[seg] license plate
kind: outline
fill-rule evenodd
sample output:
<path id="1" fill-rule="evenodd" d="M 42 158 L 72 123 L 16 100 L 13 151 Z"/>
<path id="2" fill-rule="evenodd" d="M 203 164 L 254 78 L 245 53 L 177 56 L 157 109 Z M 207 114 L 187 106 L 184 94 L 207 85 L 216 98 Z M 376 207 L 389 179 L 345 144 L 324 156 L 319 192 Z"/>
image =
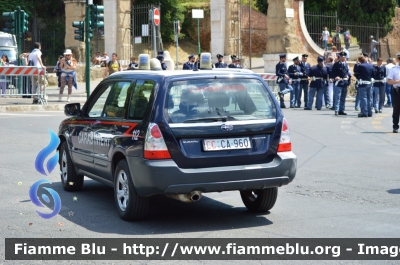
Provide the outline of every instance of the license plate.
<path id="1" fill-rule="evenodd" d="M 239 138 L 219 139 L 209 139 L 203 140 L 204 151 L 214 151 L 225 150 L 246 149 L 250 149 L 251 147 L 251 142 L 248 137 L 244 137 L 246 138 Z"/>

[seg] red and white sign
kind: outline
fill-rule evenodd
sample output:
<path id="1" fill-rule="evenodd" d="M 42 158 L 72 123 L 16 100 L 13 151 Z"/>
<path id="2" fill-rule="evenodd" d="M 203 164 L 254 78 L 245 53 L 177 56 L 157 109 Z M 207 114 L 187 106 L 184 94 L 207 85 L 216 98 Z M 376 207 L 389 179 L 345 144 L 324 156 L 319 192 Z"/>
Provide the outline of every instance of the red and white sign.
<path id="1" fill-rule="evenodd" d="M 274 74 L 264 73 L 260 74 L 259 74 L 262 79 L 267 80 L 276 80 L 277 78 L 278 77 Z"/>
<path id="2" fill-rule="evenodd" d="M 178 34 L 180 34 L 180 28 L 181 30 L 180 25 L 180 21 L 178 20 L 177 26 L 178 30 Z"/>
<path id="3" fill-rule="evenodd" d="M 14 67 L 10 66 L 6 66 L 4 67 L 0 67 L 0 75 L 8 75 L 19 76 L 38 75 L 39 73 L 39 68 L 34 66 L 16 66 Z"/>
<path id="4" fill-rule="evenodd" d="M 159 26 L 160 22 L 160 12 L 158 8 L 155 8 L 153 11 L 153 21 L 155 25 L 155 26 Z"/>

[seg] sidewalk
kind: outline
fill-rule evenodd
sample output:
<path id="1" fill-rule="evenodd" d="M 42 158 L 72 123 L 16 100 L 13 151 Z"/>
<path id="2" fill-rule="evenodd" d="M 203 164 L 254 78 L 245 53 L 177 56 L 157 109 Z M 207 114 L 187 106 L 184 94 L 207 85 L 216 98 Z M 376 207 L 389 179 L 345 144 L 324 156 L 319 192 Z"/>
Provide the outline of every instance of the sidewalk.
<path id="1" fill-rule="evenodd" d="M 74 87 L 71 96 L 71 101 L 69 102 L 66 101 L 68 92 L 67 89 L 64 89 L 63 99 L 62 103 L 58 101 L 59 91 L 56 86 L 52 86 L 45 88 L 48 96 L 48 105 L 32 104 L 33 100 L 32 98 L 12 97 L 0 97 L 0 113 L 6 112 L 19 111 L 36 111 L 51 110 L 55 111 L 59 110 L 63 112 L 65 104 L 70 103 L 81 103 L 82 106 L 85 103 L 87 98 L 86 93 L 86 83 L 82 82 L 78 82 L 78 91 Z M 92 92 L 103 79 L 98 79 L 96 80 L 91 80 L 90 85 L 90 92 Z"/>

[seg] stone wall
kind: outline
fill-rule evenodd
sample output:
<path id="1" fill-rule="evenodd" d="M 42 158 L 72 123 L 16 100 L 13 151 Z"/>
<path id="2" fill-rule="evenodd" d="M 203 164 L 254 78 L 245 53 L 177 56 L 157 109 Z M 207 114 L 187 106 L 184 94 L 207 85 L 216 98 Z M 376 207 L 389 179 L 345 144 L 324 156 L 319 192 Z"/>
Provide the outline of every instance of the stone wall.
<path id="1" fill-rule="evenodd" d="M 75 58 L 80 62 L 85 61 L 85 43 L 74 39 L 75 34 L 74 32 L 75 28 L 72 27 L 72 21 L 80 21 L 84 20 L 85 14 L 85 6 L 86 0 L 64 0 L 66 17 L 65 20 L 66 30 L 66 34 L 64 39 L 65 47 L 72 50 Z"/>
<path id="2" fill-rule="evenodd" d="M 253 9 L 249 12 L 249 7 L 242 4 L 241 9 L 241 31 L 242 51 L 242 55 L 249 55 L 250 43 L 250 37 L 251 39 L 251 49 L 252 55 L 262 54 L 266 52 L 266 43 L 268 35 L 267 28 L 267 16 L 259 11 Z M 251 29 L 249 38 L 249 14 L 250 14 L 250 25 Z"/>

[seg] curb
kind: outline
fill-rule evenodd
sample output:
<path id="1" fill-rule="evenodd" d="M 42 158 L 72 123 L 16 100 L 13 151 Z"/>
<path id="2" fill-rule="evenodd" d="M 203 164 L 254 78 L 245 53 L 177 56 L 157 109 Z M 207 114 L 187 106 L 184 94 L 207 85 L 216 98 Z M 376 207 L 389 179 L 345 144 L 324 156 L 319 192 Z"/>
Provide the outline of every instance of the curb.
<path id="1" fill-rule="evenodd" d="M 11 112 L 25 112 L 44 111 L 63 111 L 64 109 L 65 104 L 53 104 L 51 105 L 34 105 L 14 106 L 0 106 L 0 113 Z"/>

